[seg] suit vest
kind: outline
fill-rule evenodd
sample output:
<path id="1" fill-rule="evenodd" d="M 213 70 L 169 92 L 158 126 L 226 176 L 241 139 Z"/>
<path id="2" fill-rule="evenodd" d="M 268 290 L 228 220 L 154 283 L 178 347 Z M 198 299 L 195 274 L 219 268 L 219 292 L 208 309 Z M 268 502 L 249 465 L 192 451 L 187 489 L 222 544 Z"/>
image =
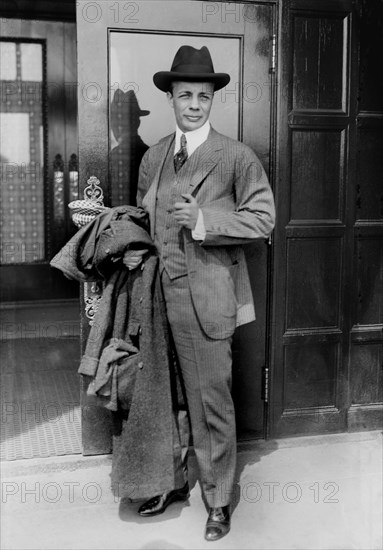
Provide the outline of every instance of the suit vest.
<path id="1" fill-rule="evenodd" d="M 193 172 L 194 166 L 193 158 L 194 154 L 187 160 L 176 175 L 174 167 L 174 149 L 173 144 L 169 149 L 160 177 L 157 191 L 154 236 L 154 240 L 160 255 L 160 263 L 161 269 L 165 269 L 169 277 L 173 279 L 187 274 L 187 268 L 185 258 L 183 228 L 177 223 L 174 217 L 174 204 L 177 202 L 185 202 L 181 195 L 187 193 Z"/>

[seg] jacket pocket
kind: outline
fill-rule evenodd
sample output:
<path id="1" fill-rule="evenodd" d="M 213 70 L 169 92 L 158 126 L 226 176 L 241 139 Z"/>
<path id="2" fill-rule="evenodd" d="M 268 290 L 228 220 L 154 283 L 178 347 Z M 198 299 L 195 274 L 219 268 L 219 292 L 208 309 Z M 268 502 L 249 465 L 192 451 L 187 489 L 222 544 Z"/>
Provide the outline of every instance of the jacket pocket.
<path id="1" fill-rule="evenodd" d="M 235 291 L 235 282 L 238 266 L 236 264 L 229 267 L 223 266 L 214 266 L 200 271 L 193 277 L 189 281 L 194 305 L 201 325 L 205 333 L 210 337 L 214 339 L 221 339 L 226 338 L 232 335 L 235 329 L 236 324 L 237 302 Z"/>

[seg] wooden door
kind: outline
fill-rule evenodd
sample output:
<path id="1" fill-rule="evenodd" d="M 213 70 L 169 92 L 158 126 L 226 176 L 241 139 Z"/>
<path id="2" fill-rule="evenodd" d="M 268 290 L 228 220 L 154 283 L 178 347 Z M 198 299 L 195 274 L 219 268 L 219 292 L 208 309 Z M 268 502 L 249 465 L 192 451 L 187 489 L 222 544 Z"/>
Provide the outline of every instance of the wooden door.
<path id="1" fill-rule="evenodd" d="M 383 388 L 381 370 L 383 272 L 382 239 L 382 75 L 375 69 L 383 52 L 382 30 L 383 11 L 381 2 L 293 0 L 283 6 L 280 67 L 279 168 L 277 200 L 278 221 L 275 236 L 274 318 L 270 433 L 274 436 L 322 433 L 378 427 L 381 422 Z"/>
<path id="2" fill-rule="evenodd" d="M 80 184 L 83 189 L 90 175 L 99 178 L 108 206 L 134 200 L 138 163 L 126 165 L 126 153 L 122 155 L 120 139 L 127 115 L 127 92 L 134 92 L 140 111 L 140 126 L 134 130 L 141 140 L 140 151 L 136 148 L 133 158 L 136 162 L 143 149 L 174 130 L 174 123 L 164 95 L 153 86 L 152 75 L 159 70 L 168 70 L 179 45 L 189 44 L 195 47 L 209 46 L 217 72 L 229 72 L 232 78 L 230 84 L 216 95 L 211 118 L 212 125 L 219 131 L 244 142 L 255 150 L 272 178 L 272 160 L 269 147 L 274 138 L 272 131 L 273 77 L 270 46 L 276 17 L 273 3 L 214 3 L 195 1 L 150 1 L 122 2 L 106 1 L 99 3 L 80 0 L 77 5 L 78 46 Z M 262 240 L 246 249 L 258 320 L 237 330 L 234 347 L 234 394 L 240 438 L 263 437 L 265 419 L 262 395 L 262 375 L 267 364 L 268 288 L 268 265 L 269 245 Z M 85 454 L 108 452 L 111 446 L 109 413 L 101 409 L 91 409 L 83 385 L 83 442 Z M 83 318 L 84 341 L 87 334 L 88 320 Z"/>
<path id="3" fill-rule="evenodd" d="M 67 201 L 76 199 L 78 194 L 77 132 L 76 23 L 10 19 L 2 19 L 1 56 L 1 103 L 0 107 L 1 139 L 1 259 L 0 276 L 1 302 L 10 302 L 70 298 L 78 295 L 78 284 L 63 279 L 61 274 L 49 266 L 49 261 L 75 231 L 67 210 Z"/>
<path id="4" fill-rule="evenodd" d="M 383 211 L 383 74 L 375 69 L 383 55 L 383 4 L 377 0 L 366 2 L 360 0 L 355 7 L 355 27 L 358 45 L 357 52 L 359 60 L 357 82 L 358 89 L 354 127 L 355 138 L 354 175 L 353 183 L 354 195 L 354 209 L 352 221 L 353 241 L 352 253 L 354 257 L 351 292 L 352 302 L 350 341 L 349 386 L 347 421 L 350 430 L 381 429 L 383 422 Z"/>

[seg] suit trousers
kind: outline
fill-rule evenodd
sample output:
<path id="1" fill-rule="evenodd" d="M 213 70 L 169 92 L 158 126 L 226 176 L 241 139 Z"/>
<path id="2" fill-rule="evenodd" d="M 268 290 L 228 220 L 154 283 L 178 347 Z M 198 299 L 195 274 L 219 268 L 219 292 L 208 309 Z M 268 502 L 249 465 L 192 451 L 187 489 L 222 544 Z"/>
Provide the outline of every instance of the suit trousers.
<path id="1" fill-rule="evenodd" d="M 163 269 L 161 279 L 169 323 L 176 350 L 187 402 L 194 448 L 200 475 L 203 494 L 209 507 L 228 506 L 232 496 L 236 464 L 236 431 L 234 407 L 231 394 L 232 370 L 231 337 L 220 340 L 210 339 L 202 329 L 194 308 L 187 275 L 172 280 Z"/>

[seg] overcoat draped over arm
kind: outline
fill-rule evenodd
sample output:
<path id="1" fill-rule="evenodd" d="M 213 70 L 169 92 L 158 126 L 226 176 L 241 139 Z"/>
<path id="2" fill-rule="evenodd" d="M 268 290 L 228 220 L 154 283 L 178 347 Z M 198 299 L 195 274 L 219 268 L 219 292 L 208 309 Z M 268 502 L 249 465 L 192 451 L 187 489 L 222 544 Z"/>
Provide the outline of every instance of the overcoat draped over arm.
<path id="1" fill-rule="evenodd" d="M 166 314 L 158 278 L 158 259 L 154 245 L 147 231 L 147 216 L 141 208 L 119 206 L 100 214 L 91 222 L 79 230 L 74 236 L 52 260 L 51 265 L 63 271 L 67 276 L 83 282 L 99 280 L 104 280 L 104 290 L 89 334 L 79 370 L 80 374 L 87 377 L 93 386 L 102 387 L 101 378 L 106 376 L 105 364 L 100 359 L 115 345 L 123 355 L 125 346 L 134 346 L 125 349 L 137 349 L 140 355 L 140 367 L 137 371 L 133 392 L 129 398 L 130 406 L 128 411 L 119 407 L 112 414 L 116 431 L 113 440 L 112 486 L 117 496 L 140 500 L 175 488 L 175 472 L 181 461 L 181 449 L 176 420 L 176 404 L 177 398 L 175 370 L 170 349 Z M 130 271 L 123 265 L 121 258 L 127 248 L 148 249 L 143 268 Z M 115 409 L 116 396 L 112 392 L 88 398 L 87 404 L 101 404 L 111 410 Z M 107 367 L 118 368 L 118 360 L 110 362 Z"/>

